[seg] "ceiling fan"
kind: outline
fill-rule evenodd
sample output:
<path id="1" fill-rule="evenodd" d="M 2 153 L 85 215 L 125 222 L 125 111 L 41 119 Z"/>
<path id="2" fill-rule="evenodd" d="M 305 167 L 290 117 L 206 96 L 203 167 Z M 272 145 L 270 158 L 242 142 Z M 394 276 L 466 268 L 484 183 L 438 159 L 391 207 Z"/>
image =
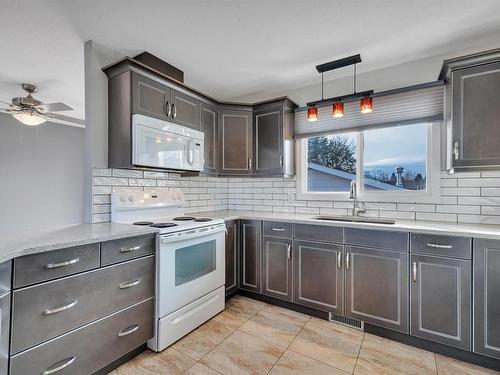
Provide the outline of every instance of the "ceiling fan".
<path id="1" fill-rule="evenodd" d="M 26 83 L 21 84 L 24 91 L 28 93 L 26 97 L 16 97 L 12 99 L 11 103 L 0 101 L 2 103 L 9 105 L 10 108 L 2 109 L 0 107 L 0 112 L 11 114 L 15 118 L 23 124 L 31 126 L 37 126 L 51 119 L 58 119 L 58 117 L 66 118 L 66 116 L 60 116 L 52 112 L 67 111 L 74 109 L 61 102 L 45 104 L 33 97 L 32 94 L 38 92 L 37 85 Z"/>

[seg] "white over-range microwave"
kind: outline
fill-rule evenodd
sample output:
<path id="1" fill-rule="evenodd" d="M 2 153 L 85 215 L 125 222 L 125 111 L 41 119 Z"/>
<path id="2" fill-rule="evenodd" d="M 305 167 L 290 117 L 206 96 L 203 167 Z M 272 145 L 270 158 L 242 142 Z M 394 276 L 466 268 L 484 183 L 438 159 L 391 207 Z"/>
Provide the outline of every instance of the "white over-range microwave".
<path id="1" fill-rule="evenodd" d="M 202 171 L 204 160 L 204 135 L 202 132 L 183 126 L 158 119 L 138 114 L 132 115 L 132 162 L 135 166 L 150 168 L 189 171 Z"/>

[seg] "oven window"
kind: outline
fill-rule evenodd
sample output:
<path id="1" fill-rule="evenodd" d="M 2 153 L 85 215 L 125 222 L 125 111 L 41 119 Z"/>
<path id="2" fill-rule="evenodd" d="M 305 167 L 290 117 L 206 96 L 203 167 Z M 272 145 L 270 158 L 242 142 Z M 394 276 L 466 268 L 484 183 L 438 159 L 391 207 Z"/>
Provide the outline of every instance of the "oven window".
<path id="1" fill-rule="evenodd" d="M 216 268 L 216 239 L 210 241 L 196 244 L 178 249 L 175 252 L 175 286 L 181 285 L 201 277 L 215 270 Z"/>

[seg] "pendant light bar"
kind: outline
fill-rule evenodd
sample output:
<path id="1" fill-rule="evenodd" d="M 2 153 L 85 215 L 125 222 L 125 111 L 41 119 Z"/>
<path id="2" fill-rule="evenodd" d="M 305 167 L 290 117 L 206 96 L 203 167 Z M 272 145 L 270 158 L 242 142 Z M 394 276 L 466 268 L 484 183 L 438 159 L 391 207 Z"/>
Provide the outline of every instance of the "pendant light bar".
<path id="1" fill-rule="evenodd" d="M 324 72 L 352 65 L 358 63 L 362 62 L 360 54 L 356 54 L 358 55 L 355 55 L 340 59 L 329 62 L 322 64 L 316 66 L 318 73 L 324 73 Z"/>
<path id="2" fill-rule="evenodd" d="M 374 92 L 373 90 L 365 90 L 367 91 L 358 92 L 341 96 L 323 99 L 315 101 L 309 102 L 305 105 L 309 106 L 324 105 L 325 105 L 333 103 L 339 101 L 345 102 L 354 100 L 366 97 L 366 96 L 370 96 L 375 93 Z"/>

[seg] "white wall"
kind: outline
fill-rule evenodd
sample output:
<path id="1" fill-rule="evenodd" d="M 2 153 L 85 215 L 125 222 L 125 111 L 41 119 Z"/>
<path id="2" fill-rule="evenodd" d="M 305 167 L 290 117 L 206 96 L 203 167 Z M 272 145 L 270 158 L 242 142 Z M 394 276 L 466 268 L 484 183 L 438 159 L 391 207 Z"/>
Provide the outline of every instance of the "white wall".
<path id="1" fill-rule="evenodd" d="M 0 114 L 0 231 L 6 231 L 56 225 L 79 223 L 83 222 L 84 205 L 83 201 L 84 191 L 84 129 L 64 125 L 45 123 L 38 128 L 25 126 L 6 114 Z"/>

